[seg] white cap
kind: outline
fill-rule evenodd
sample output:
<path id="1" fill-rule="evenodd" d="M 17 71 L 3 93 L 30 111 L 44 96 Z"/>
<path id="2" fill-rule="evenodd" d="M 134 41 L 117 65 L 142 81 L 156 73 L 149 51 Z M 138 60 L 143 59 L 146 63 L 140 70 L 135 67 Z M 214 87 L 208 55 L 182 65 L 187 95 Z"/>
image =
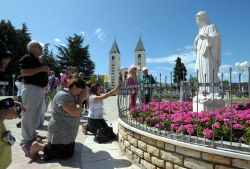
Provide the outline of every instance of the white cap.
<path id="1" fill-rule="evenodd" d="M 142 70 L 142 71 L 147 70 L 149 69 L 147 67 L 143 67 Z"/>

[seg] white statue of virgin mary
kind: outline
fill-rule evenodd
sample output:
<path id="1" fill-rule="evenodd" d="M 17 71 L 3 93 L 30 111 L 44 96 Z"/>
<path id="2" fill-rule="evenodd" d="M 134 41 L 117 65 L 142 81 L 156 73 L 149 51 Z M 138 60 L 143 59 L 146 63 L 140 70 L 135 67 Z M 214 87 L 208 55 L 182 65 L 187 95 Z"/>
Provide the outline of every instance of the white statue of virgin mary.
<path id="1" fill-rule="evenodd" d="M 196 54 L 196 64 L 195 69 L 196 73 L 198 70 L 198 82 L 201 83 L 210 83 L 210 86 L 204 87 L 200 87 L 199 89 L 199 93 L 203 93 L 205 90 L 210 94 L 212 94 L 213 90 L 212 86 L 212 82 L 218 83 L 219 81 L 218 75 L 220 64 L 221 66 L 221 44 L 220 35 L 218 31 L 214 25 L 210 23 L 207 13 L 205 11 L 201 11 L 196 14 L 196 21 L 199 27 L 199 32 L 195 39 L 194 46 L 195 44 Z M 215 87 L 214 88 L 214 93 L 218 93 L 219 91 L 219 87 L 217 86 Z M 214 73 L 214 81 L 213 78 L 213 71 Z"/>

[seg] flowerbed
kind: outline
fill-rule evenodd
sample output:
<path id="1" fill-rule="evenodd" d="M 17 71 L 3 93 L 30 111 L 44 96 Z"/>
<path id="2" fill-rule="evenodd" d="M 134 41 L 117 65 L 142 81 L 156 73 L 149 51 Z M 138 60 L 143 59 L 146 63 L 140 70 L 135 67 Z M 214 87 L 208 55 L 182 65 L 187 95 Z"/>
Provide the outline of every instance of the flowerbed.
<path id="1" fill-rule="evenodd" d="M 181 133 L 189 135 L 195 135 L 202 136 L 210 139 L 214 136 L 215 139 L 220 140 L 222 139 L 228 141 L 230 140 L 230 129 L 232 123 L 232 135 L 233 141 L 237 142 L 241 142 L 250 143 L 250 103 L 238 104 L 233 104 L 233 106 L 228 105 L 223 109 L 219 109 L 214 112 L 208 112 L 204 111 L 200 112 L 192 112 L 192 102 L 151 102 L 147 104 L 141 104 L 130 110 L 131 116 L 135 120 L 148 126 L 155 127 L 159 129 Z"/>

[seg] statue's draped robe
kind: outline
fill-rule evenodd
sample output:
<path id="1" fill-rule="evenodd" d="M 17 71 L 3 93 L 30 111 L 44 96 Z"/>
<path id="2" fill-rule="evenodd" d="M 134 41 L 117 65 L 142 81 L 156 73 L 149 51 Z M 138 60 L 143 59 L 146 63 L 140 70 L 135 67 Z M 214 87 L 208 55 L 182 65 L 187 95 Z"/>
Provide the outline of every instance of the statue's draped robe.
<path id="1" fill-rule="evenodd" d="M 196 65 L 195 70 L 197 71 L 198 69 L 198 82 L 201 83 L 208 83 L 212 84 L 213 80 L 213 69 L 214 71 L 214 82 L 217 83 L 219 82 L 218 75 L 219 68 L 221 64 L 221 48 L 220 35 L 213 24 L 209 24 L 211 25 L 207 25 L 200 29 L 199 33 L 196 38 L 195 40 L 196 54 Z M 203 40 L 199 38 L 199 35 L 208 35 L 208 39 Z M 207 92 L 212 93 L 213 91 L 212 85 L 209 86 L 211 87 L 207 87 L 206 90 Z M 201 93 L 205 90 L 203 86 L 199 88 L 199 93 Z M 219 89 L 219 87 L 215 87 L 214 90 L 215 93 L 218 93 Z"/>

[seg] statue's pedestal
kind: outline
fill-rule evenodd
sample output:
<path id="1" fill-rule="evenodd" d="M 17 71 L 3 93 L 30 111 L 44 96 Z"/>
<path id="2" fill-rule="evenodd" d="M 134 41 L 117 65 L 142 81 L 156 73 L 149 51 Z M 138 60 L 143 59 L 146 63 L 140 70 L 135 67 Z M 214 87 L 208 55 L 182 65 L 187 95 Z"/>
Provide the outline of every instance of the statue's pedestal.
<path id="1" fill-rule="evenodd" d="M 225 106 L 225 100 L 224 102 L 223 98 L 219 97 L 215 97 L 214 99 L 210 97 L 205 97 L 201 95 L 198 95 L 198 103 L 197 100 L 197 96 L 193 97 L 193 112 L 197 112 L 197 108 L 198 108 L 198 112 L 205 111 L 213 112 L 220 108 L 224 108 Z"/>

